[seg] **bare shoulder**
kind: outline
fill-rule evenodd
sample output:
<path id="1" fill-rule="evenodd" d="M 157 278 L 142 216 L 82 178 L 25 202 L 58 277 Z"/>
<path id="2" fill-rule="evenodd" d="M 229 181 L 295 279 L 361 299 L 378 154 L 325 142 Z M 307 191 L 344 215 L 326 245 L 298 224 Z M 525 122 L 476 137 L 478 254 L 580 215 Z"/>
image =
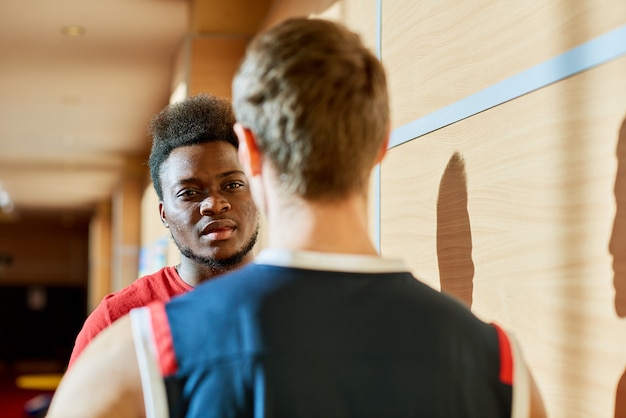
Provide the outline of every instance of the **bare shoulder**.
<path id="1" fill-rule="evenodd" d="M 125 316 L 100 333 L 86 348 L 63 378 L 53 398 L 47 418 L 94 417 L 115 416 L 120 418 L 144 416 L 139 370 L 136 357 L 130 318 Z"/>
<path id="2" fill-rule="evenodd" d="M 543 401 L 540 392 L 533 377 L 529 372 L 530 388 L 530 418 L 543 418 L 547 417 L 547 415 Z"/>

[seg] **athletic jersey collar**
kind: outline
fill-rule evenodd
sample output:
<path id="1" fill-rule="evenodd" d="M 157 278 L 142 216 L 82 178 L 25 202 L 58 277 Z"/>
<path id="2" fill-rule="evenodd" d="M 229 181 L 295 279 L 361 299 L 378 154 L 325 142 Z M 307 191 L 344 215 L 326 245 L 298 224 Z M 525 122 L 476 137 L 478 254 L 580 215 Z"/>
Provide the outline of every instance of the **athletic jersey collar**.
<path id="1" fill-rule="evenodd" d="M 286 249 L 274 248 L 268 248 L 261 251 L 255 258 L 255 263 L 258 264 L 307 269 L 312 270 L 318 270 L 363 273 L 376 273 L 405 272 L 407 270 L 402 260 L 398 259 L 387 259 L 377 256 L 329 253 L 306 251 L 294 251 Z"/>

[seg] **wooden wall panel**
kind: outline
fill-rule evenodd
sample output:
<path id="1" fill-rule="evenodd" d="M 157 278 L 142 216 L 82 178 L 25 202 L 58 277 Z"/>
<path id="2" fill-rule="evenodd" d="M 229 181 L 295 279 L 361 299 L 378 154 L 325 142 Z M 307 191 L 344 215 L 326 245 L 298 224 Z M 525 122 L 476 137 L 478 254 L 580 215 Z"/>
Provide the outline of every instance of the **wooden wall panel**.
<path id="1" fill-rule="evenodd" d="M 248 41 L 248 37 L 206 37 L 198 36 L 191 39 L 191 55 L 188 87 L 190 96 L 204 92 L 208 92 L 219 96 L 231 98 L 232 79 L 243 56 Z"/>
<path id="2" fill-rule="evenodd" d="M 111 291 L 117 291 L 130 284 L 138 278 L 139 253 L 141 240 L 141 200 L 145 184 L 146 174 L 142 159 L 128 158 L 126 169 L 112 196 L 111 219 L 112 266 Z"/>
<path id="3" fill-rule="evenodd" d="M 89 226 L 89 267 L 87 312 L 93 311 L 104 297 L 112 291 L 111 283 L 112 267 L 112 226 L 111 201 L 103 201 L 98 204 L 95 210 Z"/>
<path id="4" fill-rule="evenodd" d="M 360 35 L 366 44 L 374 51 L 376 50 L 376 30 L 377 22 L 376 20 L 377 0 L 308 0 L 304 1 L 298 0 L 276 0 L 264 23 L 262 29 L 266 29 L 285 19 L 293 17 L 302 17 L 321 18 L 341 22 Z"/>
<path id="5" fill-rule="evenodd" d="M 621 126 L 626 117 L 626 56 L 392 149 L 382 167 L 382 254 L 402 257 L 422 280 L 434 287 L 458 294 L 482 318 L 499 322 L 516 334 L 535 374 L 551 417 L 613 417 L 617 386 L 626 365 L 626 320 L 619 318 L 614 307 L 613 258 L 609 250 L 615 215 L 616 150 Z M 616 256 L 626 261 L 626 250 Z"/>
<path id="6" fill-rule="evenodd" d="M 235 34 L 241 34 L 252 35 L 256 33 L 264 20 L 272 5 L 273 0 L 190 0 L 190 29 L 192 33 Z"/>
<path id="7" fill-rule="evenodd" d="M 377 0 L 345 0 L 341 2 L 342 11 L 341 14 L 343 23 L 360 35 L 363 41 L 373 52 L 377 52 L 377 27 L 378 23 L 377 18 Z"/>
<path id="8" fill-rule="evenodd" d="M 416 119 L 542 62 L 625 23 L 626 2 L 616 0 L 578 1 L 559 0 L 548 2 L 497 2 L 482 0 L 468 2 L 446 1 L 420 1 L 401 0 L 383 3 L 383 59 L 389 72 L 393 104 L 394 127 Z"/>
<path id="9" fill-rule="evenodd" d="M 271 8 L 262 25 L 260 30 L 264 30 L 288 18 L 297 17 L 308 17 L 316 15 L 318 16 L 323 15 L 327 10 L 331 8 L 337 3 L 341 3 L 341 1 L 335 0 L 275 0 Z M 329 15 L 324 18 L 331 18 Z"/>

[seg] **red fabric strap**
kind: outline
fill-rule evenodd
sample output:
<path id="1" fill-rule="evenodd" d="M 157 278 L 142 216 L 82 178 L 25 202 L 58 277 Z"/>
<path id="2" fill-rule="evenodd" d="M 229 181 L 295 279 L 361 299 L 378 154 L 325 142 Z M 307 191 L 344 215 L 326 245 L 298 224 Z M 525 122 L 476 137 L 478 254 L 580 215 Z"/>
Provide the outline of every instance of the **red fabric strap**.
<path id="1" fill-rule="evenodd" d="M 155 346 L 157 351 L 157 360 L 162 376 L 168 376 L 177 372 L 178 366 L 173 345 L 173 341 L 164 303 L 160 302 L 156 302 L 149 305 L 151 316 L 151 322 Z"/>
<path id="2" fill-rule="evenodd" d="M 510 341 L 506 334 L 500 327 L 495 324 L 491 324 L 496 328 L 498 337 L 500 356 L 500 379 L 503 384 L 513 385 L 513 377 L 514 363 Z"/>

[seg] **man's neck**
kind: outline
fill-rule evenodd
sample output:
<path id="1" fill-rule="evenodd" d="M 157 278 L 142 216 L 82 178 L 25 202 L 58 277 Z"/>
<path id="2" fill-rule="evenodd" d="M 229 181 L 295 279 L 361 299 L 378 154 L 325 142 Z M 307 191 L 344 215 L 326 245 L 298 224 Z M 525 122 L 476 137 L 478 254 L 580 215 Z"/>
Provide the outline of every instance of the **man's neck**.
<path id="1" fill-rule="evenodd" d="M 254 257 L 252 251 L 238 264 L 225 269 L 218 269 L 198 263 L 198 262 L 183 257 L 180 264 L 175 267 L 182 280 L 190 286 L 195 287 L 202 282 L 207 281 L 226 273 L 235 270 L 253 260 Z"/>
<path id="2" fill-rule="evenodd" d="M 372 242 L 368 232 L 367 207 L 367 198 L 356 196 L 337 201 L 327 202 L 316 202 L 300 201 L 295 204 L 284 206 L 279 203 L 273 206 L 268 215 L 268 224 L 269 246 L 294 250 L 300 250 L 352 254 L 378 255 L 376 249 Z"/>

